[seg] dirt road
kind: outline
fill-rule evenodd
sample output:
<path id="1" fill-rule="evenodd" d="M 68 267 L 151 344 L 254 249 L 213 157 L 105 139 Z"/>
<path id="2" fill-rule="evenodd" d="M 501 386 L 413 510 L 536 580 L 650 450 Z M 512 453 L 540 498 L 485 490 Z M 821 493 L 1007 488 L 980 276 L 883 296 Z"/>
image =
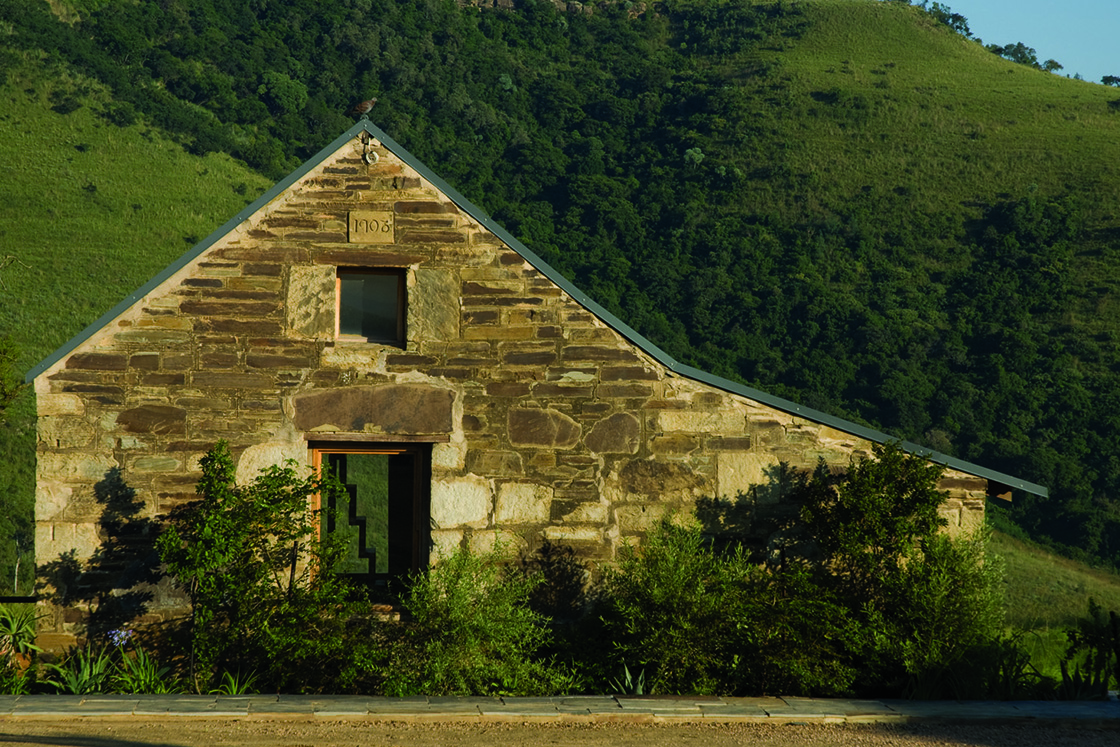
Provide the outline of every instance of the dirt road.
<path id="1" fill-rule="evenodd" d="M 782 724 L 738 725 L 540 724 L 389 724 L 358 720 L 326 722 L 165 718 L 146 721 L 131 719 L 83 719 L 48 721 L 0 720 L 0 747 L 426 747 L 430 746 L 499 747 L 727 747 L 738 745 L 769 747 L 897 747 L 966 745 L 980 747 L 1114 747 L 1120 743 L 1120 730 L 1095 728 L 1089 724 L 1058 728 L 1018 723 L 1006 725 L 928 724 L 899 726 Z"/>

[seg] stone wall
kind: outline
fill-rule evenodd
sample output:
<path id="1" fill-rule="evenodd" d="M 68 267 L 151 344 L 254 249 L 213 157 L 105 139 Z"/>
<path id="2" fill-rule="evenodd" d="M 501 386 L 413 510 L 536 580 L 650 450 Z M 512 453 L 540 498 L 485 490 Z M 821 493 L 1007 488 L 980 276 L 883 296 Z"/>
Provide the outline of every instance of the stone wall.
<path id="1" fill-rule="evenodd" d="M 839 467 L 871 450 L 865 440 L 672 373 L 588 311 L 386 149 L 374 143 L 377 159 L 363 159 L 363 145 L 355 139 L 35 380 L 40 412 L 36 547 L 41 568 L 69 554 L 79 564 L 106 550 L 106 508 L 113 494 L 126 505 L 138 543 L 159 517 L 194 497 L 199 458 L 219 439 L 227 439 L 238 461 L 239 480 L 286 458 L 308 461 L 308 439 L 348 433 L 372 441 L 427 440 L 432 442 L 431 508 L 434 546 L 441 552 L 462 544 L 484 548 L 500 538 L 517 547 L 535 546 L 544 538 L 571 544 L 588 558 L 609 559 L 670 511 L 688 511 L 703 497 L 733 497 L 769 483 L 779 462 L 810 469 L 820 457 Z M 407 268 L 407 340 L 404 347 L 335 341 L 335 277 L 338 266 Z M 955 527 L 973 528 L 982 520 L 986 482 L 953 472 L 943 485 L 953 493 L 943 511 Z M 80 632 L 81 603 L 48 608 L 46 645 L 61 648 Z M 182 604 L 165 582 L 152 578 L 149 621 Z M 759 503 L 775 502 L 774 491 L 755 490 Z M 123 554 L 115 558 L 120 571 L 137 558 Z"/>

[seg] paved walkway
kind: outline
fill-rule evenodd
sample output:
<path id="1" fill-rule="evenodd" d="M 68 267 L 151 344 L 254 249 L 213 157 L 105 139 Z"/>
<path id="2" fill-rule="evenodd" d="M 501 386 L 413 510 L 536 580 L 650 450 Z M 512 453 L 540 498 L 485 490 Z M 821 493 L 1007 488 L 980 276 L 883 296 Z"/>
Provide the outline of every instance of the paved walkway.
<path id="1" fill-rule="evenodd" d="M 1120 703 L 1114 698 L 1108 702 L 990 701 L 918 701 L 785 698 L 569 696 L 553 697 L 433 697 L 391 698 L 352 696 L 305 696 L 271 695 L 227 696 L 177 695 L 26 695 L 0 697 L 0 722 L 11 719 L 207 717 L 271 719 L 361 719 L 381 721 L 483 722 L 487 721 L 683 723 L 696 722 L 839 723 L 893 723 L 923 721 L 962 722 L 1022 722 L 1094 726 L 1120 730 Z"/>

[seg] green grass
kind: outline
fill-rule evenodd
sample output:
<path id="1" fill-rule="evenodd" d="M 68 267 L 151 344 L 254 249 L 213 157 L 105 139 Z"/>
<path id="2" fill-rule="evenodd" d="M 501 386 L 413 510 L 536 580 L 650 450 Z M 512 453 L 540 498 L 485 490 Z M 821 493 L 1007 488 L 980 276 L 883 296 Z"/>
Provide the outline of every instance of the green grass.
<path id="1" fill-rule="evenodd" d="M 111 100 L 101 87 L 55 64 L 27 58 L 0 76 L 0 162 L 6 166 L 0 184 L 0 334 L 10 335 L 21 348 L 20 368 L 27 370 L 90 324 L 268 188 L 269 181 L 225 155 L 194 156 L 157 131 L 138 123 L 124 128 L 107 122 L 100 113 Z M 0 424 L 0 487 L 5 509 L 0 519 L 0 594 L 15 592 L 15 536 L 25 538 L 17 592 L 29 594 L 34 584 L 33 549 L 29 546 L 34 499 L 35 422 L 33 398 L 29 390 L 7 413 L 7 422 Z"/>
<path id="2" fill-rule="evenodd" d="M 1085 564 L 1055 555 L 1031 543 L 1022 541 L 995 531 L 989 544 L 989 550 L 1002 558 L 1006 566 L 1006 625 L 1023 633 L 1022 643 L 1036 667 L 1046 675 L 1060 677 L 1058 665 L 1067 643 L 1064 631 L 1087 614 L 1089 598 L 1095 599 L 1106 610 L 1120 610 L 1120 574 L 1091 568 Z"/>
<path id="3" fill-rule="evenodd" d="M 1110 103 L 1120 98 L 1115 89 L 1065 78 L 1004 60 L 928 18 L 917 8 L 859 0 L 816 1 L 807 8 L 811 21 L 804 36 L 778 54 L 787 86 L 783 113 L 790 168 L 821 185 L 822 203 L 855 194 L 866 188 L 907 191 L 911 210 L 958 212 L 967 201 L 987 203 L 998 193 L 1020 194 L 1036 183 L 1044 194 L 1062 192 L 1069 188 L 1100 190 L 1099 211 L 1110 216 L 1120 201 L 1120 162 L 1116 161 L 1120 114 Z"/>
<path id="4" fill-rule="evenodd" d="M 6 168 L 0 191 L 0 328 L 20 344 L 26 369 L 53 351 L 215 229 L 270 186 L 269 181 L 224 155 L 193 156 L 156 131 L 139 123 L 125 128 L 109 123 L 99 113 L 110 100 L 103 88 L 60 67 L 32 59 L 9 73 L 0 91 L 0 160 Z"/>

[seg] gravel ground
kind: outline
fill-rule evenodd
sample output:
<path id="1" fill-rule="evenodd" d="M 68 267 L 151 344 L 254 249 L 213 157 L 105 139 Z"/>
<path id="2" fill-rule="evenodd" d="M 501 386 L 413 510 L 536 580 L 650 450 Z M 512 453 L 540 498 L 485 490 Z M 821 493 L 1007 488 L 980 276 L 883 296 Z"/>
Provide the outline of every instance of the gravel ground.
<path id="1" fill-rule="evenodd" d="M 745 725 L 527 724 L 475 724 L 421 723 L 387 724 L 356 720 L 316 723 L 286 721 L 167 719 L 156 721 L 87 719 L 54 721 L 0 720 L 0 745 L 36 747 L 139 747 L 146 744 L 161 747 L 347 747 L 461 745 L 468 747 L 631 747 L 720 747 L 745 744 L 779 747 L 862 747 L 956 745 L 987 747 L 1057 746 L 1066 747 L 1118 747 L 1120 734 L 1114 723 L 1102 728 L 1086 723 L 1062 727 L 1032 725 L 1028 723 L 971 725 L 967 724 L 866 725 L 756 724 Z"/>

